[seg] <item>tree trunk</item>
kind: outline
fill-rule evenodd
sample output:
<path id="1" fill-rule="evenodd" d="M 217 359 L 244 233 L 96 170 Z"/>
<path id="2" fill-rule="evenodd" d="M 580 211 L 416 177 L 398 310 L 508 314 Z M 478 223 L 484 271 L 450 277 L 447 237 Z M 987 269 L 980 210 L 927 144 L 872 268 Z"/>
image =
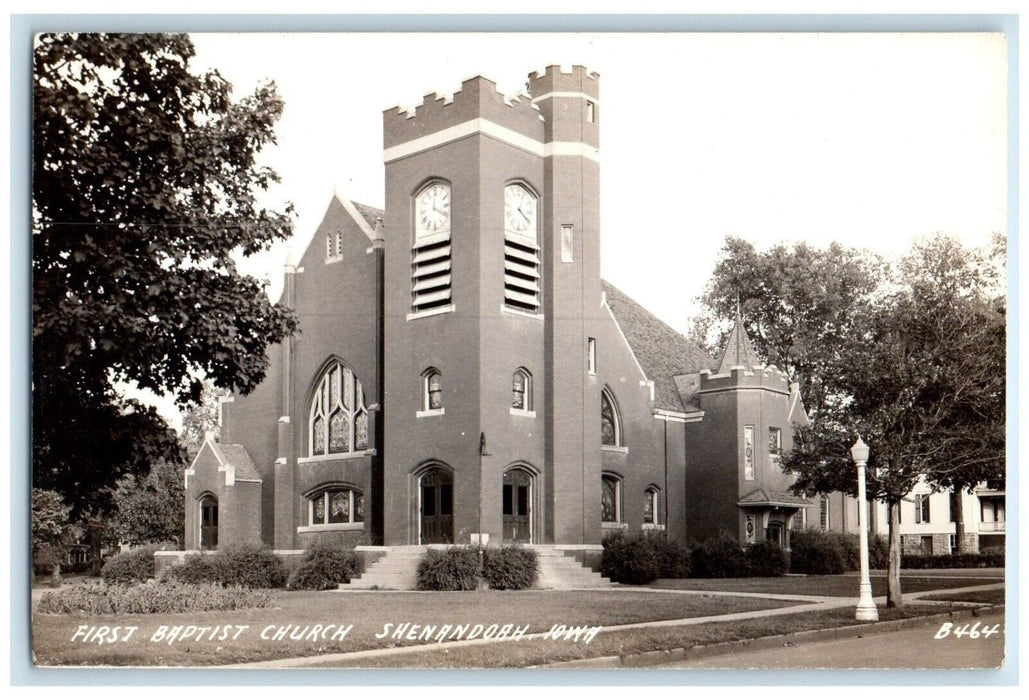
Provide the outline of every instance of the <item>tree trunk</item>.
<path id="1" fill-rule="evenodd" d="M 887 592 L 887 607 L 899 609 L 903 607 L 900 575 L 901 555 L 900 530 L 899 524 L 900 501 L 890 501 L 889 506 L 889 554 Z"/>
<path id="2" fill-rule="evenodd" d="M 91 575 L 95 577 L 100 576 L 103 563 L 102 560 L 102 530 L 99 524 L 91 522 L 88 526 L 88 533 L 91 556 Z"/>
<path id="3" fill-rule="evenodd" d="M 59 588 L 62 584 L 62 579 L 60 571 L 61 567 L 60 560 L 56 560 L 52 566 L 50 575 L 49 584 L 51 588 Z"/>
<path id="4" fill-rule="evenodd" d="M 964 553 L 966 548 L 965 539 L 965 528 L 963 520 L 963 492 L 959 489 L 954 489 L 952 496 L 952 515 L 955 521 L 955 539 L 956 549 L 959 554 Z"/>

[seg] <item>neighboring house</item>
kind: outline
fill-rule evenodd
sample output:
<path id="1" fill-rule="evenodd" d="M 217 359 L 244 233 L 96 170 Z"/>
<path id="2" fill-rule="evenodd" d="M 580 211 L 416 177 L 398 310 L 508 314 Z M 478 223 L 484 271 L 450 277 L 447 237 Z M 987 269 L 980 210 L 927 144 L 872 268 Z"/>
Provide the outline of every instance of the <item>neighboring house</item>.
<path id="1" fill-rule="evenodd" d="M 211 548 L 235 542 L 263 542 L 279 550 L 298 550 L 327 533 L 354 544 L 397 545 L 475 542 L 481 532 L 493 542 L 554 543 L 596 548 L 609 532 L 665 531 L 682 542 L 728 531 L 742 542 L 775 541 L 786 547 L 808 501 L 786 493 L 792 481 L 779 470 L 778 454 L 791 445 L 793 426 L 807 421 L 797 390 L 778 369 L 760 367 L 739 319 L 719 362 L 600 278 L 599 123 L 602 116 L 597 75 L 577 66 L 567 73 L 553 66 L 530 76 L 529 95 L 506 99 L 486 78 L 471 78 L 453 96 L 428 98 L 411 113 L 394 108 L 384 113 L 385 211 L 354 203 L 337 191 L 307 251 L 286 265 L 282 303 L 296 310 L 301 332 L 269 350 L 268 377 L 254 392 L 222 401 L 220 443 L 209 438 L 186 473 L 186 549 Z"/>
<path id="2" fill-rule="evenodd" d="M 956 551 L 955 499 L 961 497 L 965 536 L 965 549 L 969 552 L 977 552 L 986 548 L 1004 548 L 1006 534 L 1005 491 L 989 489 L 984 485 L 976 489 L 972 494 L 934 491 L 922 481 L 900 504 L 900 531 L 902 551 L 907 554 L 940 555 Z M 809 525 L 816 528 L 857 533 L 857 499 L 837 493 L 827 496 L 815 496 L 811 500 L 816 504 L 807 517 Z M 871 505 L 869 523 L 870 533 L 887 536 L 889 527 L 887 504 L 876 501 Z"/>

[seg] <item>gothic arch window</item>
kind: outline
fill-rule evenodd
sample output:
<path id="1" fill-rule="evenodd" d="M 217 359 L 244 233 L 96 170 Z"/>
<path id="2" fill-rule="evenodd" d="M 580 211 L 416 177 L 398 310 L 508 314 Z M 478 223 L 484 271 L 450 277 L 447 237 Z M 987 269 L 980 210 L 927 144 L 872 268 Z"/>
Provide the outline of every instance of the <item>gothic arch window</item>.
<path id="1" fill-rule="evenodd" d="M 617 524 L 622 522 L 622 480 L 618 475 L 610 473 L 603 473 L 601 480 L 601 516 L 602 524 Z"/>
<path id="2" fill-rule="evenodd" d="M 199 502 L 199 548 L 203 550 L 216 549 L 218 545 L 218 500 L 213 494 L 207 493 L 202 496 Z"/>
<path id="3" fill-rule="evenodd" d="M 512 401 L 511 406 L 513 410 L 529 412 L 533 411 L 533 396 L 532 375 L 524 368 L 519 368 L 512 374 Z"/>
<path id="4" fill-rule="evenodd" d="M 441 371 L 431 366 L 422 373 L 422 406 L 421 410 L 424 412 L 443 412 L 444 408 L 443 401 L 442 378 Z"/>
<path id="5" fill-rule="evenodd" d="M 312 396 L 309 418 L 309 456 L 315 457 L 366 451 L 369 445 L 368 426 L 368 414 L 365 404 L 362 385 L 350 368 L 334 360 L 323 373 Z"/>
<path id="6" fill-rule="evenodd" d="M 540 297 L 541 293 L 540 274 L 540 250 L 538 242 L 538 197 L 523 184 L 513 183 L 504 187 L 504 307 L 514 310 L 538 315 L 541 310 Z"/>
<path id="7" fill-rule="evenodd" d="M 315 527 L 321 526 L 363 523 L 364 519 L 364 496 L 360 490 L 346 485 L 330 485 L 319 489 L 307 497 L 308 516 L 307 521 L 309 526 Z"/>
<path id="8" fill-rule="evenodd" d="M 652 485 L 647 488 L 644 493 L 644 506 L 643 521 L 644 525 L 658 525 L 661 523 L 660 512 L 660 491 L 658 487 Z"/>
<path id="9" fill-rule="evenodd" d="M 602 445 L 609 446 L 622 446 L 622 434 L 620 417 L 616 402 L 613 395 L 608 388 L 603 388 L 601 395 L 601 431 Z"/>

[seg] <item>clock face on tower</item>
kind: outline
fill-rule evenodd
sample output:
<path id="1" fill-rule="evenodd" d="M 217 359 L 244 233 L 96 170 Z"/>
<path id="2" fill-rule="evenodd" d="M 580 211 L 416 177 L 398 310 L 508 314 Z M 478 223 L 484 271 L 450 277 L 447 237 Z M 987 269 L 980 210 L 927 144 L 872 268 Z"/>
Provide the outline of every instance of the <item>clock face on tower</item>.
<path id="1" fill-rule="evenodd" d="M 430 234 L 448 230 L 450 221 L 450 191 L 447 185 L 440 183 L 435 183 L 423 190 L 418 196 L 416 202 L 416 228 L 418 233 Z"/>
<path id="2" fill-rule="evenodd" d="M 534 237 L 536 233 L 537 200 L 529 191 L 520 185 L 510 185 L 505 188 L 505 225 L 507 230 Z"/>

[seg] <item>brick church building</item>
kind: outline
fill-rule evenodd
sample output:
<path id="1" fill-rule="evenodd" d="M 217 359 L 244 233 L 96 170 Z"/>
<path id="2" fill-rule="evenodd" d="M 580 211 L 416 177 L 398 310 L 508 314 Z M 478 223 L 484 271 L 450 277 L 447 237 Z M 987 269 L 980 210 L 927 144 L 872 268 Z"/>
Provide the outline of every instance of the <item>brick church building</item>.
<path id="1" fill-rule="evenodd" d="M 360 546 L 475 542 L 481 532 L 493 543 L 519 542 L 596 548 L 609 532 L 658 530 L 684 542 L 729 532 L 743 543 L 769 539 L 788 547 L 789 531 L 802 523 L 808 502 L 788 493 L 790 479 L 779 470 L 778 453 L 789 448 L 793 426 L 807 421 L 797 389 L 780 370 L 759 364 L 738 316 L 723 355 L 716 360 L 600 278 L 599 124 L 603 116 L 597 75 L 579 66 L 531 74 L 527 94 L 505 98 L 486 78 L 469 78 L 453 96 L 429 96 L 411 113 L 394 108 L 384 113 L 385 211 L 361 205 L 337 192 L 305 254 L 286 263 L 283 299 L 299 316 L 300 333 L 269 351 L 270 367 L 265 382 L 250 394 L 222 402 L 220 437 L 207 440 L 186 473 L 186 549 L 209 549 L 235 542 L 263 542 L 277 550 L 296 551 L 327 532 Z"/>

